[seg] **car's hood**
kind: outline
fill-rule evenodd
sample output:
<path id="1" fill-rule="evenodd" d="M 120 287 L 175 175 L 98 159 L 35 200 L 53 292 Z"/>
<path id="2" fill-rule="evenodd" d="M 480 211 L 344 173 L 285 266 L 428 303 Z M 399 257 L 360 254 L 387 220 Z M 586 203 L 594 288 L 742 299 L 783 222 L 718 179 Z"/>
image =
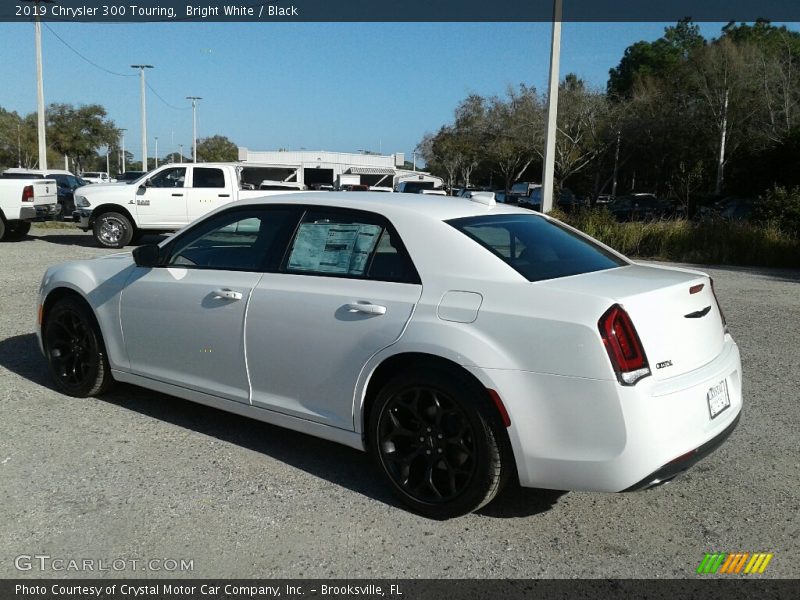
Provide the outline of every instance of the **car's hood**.
<path id="1" fill-rule="evenodd" d="M 117 191 L 120 189 L 126 189 L 128 186 L 121 186 L 116 183 L 94 183 L 76 188 L 75 192 L 88 197 L 89 194 L 106 193 L 110 191 Z"/>

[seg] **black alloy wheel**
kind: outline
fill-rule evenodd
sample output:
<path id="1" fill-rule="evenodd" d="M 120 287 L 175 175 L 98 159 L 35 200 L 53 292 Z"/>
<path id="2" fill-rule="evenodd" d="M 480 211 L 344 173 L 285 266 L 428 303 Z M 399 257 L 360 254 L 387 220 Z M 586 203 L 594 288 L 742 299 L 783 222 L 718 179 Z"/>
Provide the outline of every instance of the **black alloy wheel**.
<path id="1" fill-rule="evenodd" d="M 378 462 L 400 498 L 420 513 L 433 518 L 446 518 L 472 512 L 491 501 L 505 480 L 508 469 L 501 458 L 500 437 L 497 420 L 476 386 L 462 377 L 426 370 L 415 376 L 392 380 L 379 394 L 371 417 L 372 449 Z"/>
<path id="2" fill-rule="evenodd" d="M 72 396 L 85 397 L 101 394 L 108 389 L 113 382 L 101 335 L 93 315 L 83 301 L 71 295 L 58 301 L 50 311 L 44 324 L 43 337 L 46 355 L 51 373 L 60 391 Z"/>

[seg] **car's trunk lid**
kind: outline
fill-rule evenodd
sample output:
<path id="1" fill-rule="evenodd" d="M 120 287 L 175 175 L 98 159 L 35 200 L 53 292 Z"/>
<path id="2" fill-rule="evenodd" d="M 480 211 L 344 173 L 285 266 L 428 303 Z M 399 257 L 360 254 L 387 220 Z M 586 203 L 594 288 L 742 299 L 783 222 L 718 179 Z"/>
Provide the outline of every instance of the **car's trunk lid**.
<path id="1" fill-rule="evenodd" d="M 724 326 L 709 278 L 702 274 L 666 268 L 641 265 L 628 266 L 543 282 L 547 286 L 607 298 L 610 306 L 615 303 L 620 305 L 629 315 L 641 341 L 654 379 L 665 379 L 694 370 L 710 362 L 721 352 L 724 341 Z"/>

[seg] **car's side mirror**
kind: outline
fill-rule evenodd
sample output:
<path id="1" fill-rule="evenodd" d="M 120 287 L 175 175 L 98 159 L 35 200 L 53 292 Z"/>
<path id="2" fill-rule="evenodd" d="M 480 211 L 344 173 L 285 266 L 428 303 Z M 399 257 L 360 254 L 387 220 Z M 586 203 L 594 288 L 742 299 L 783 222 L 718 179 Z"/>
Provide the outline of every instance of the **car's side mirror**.
<path id="1" fill-rule="evenodd" d="M 133 250 L 132 254 L 136 265 L 140 267 L 150 268 L 158 266 L 160 264 L 161 254 L 161 250 L 159 246 L 154 244 L 148 244 L 137 247 Z"/>

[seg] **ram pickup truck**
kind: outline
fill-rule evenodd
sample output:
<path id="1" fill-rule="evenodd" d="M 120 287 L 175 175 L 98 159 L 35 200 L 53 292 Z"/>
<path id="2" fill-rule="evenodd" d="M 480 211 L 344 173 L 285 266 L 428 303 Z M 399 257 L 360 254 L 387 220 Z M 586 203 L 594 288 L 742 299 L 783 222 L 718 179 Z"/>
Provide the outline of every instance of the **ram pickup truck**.
<path id="1" fill-rule="evenodd" d="M 10 179 L 0 178 L 0 240 L 15 241 L 24 238 L 30 229 L 31 222 L 39 218 L 47 218 L 57 215 L 57 185 L 55 180 L 49 179 Z"/>
<path id="2" fill-rule="evenodd" d="M 254 189 L 258 185 L 250 182 L 260 182 L 267 167 L 232 163 L 168 164 L 149 172 L 127 185 L 113 184 L 94 184 L 80 188 L 75 193 L 76 210 L 73 214 L 73 221 L 84 231 L 92 230 L 95 239 L 101 247 L 121 248 L 147 233 L 160 233 L 176 231 L 220 206 L 240 199 L 291 193 L 285 190 L 275 191 Z"/>

